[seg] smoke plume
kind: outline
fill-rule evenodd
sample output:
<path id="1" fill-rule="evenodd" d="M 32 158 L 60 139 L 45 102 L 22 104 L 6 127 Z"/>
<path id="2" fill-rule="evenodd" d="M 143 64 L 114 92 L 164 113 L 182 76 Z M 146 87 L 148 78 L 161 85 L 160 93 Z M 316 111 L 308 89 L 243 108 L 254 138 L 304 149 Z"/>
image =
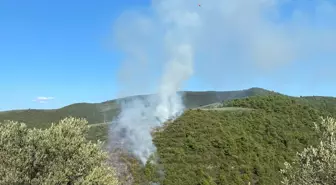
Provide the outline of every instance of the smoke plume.
<path id="1" fill-rule="evenodd" d="M 123 13 L 116 22 L 114 26 L 114 35 L 118 48 L 126 55 L 121 67 L 119 85 L 122 89 L 121 94 L 123 96 L 155 92 L 156 94 L 146 99 L 136 99 L 121 102 L 121 112 L 113 128 L 113 132 L 123 132 L 123 138 L 129 149 L 144 163 L 155 150 L 150 132 L 153 127 L 159 126 L 168 119 L 179 115 L 184 109 L 180 94 L 175 93 L 194 75 L 211 83 L 216 84 L 228 82 L 233 83 L 242 83 L 241 74 L 250 75 L 271 71 L 296 62 L 300 64 L 309 58 L 336 54 L 336 7 L 331 1 L 319 0 L 224 0 L 153 0 L 149 8 L 132 9 Z"/>

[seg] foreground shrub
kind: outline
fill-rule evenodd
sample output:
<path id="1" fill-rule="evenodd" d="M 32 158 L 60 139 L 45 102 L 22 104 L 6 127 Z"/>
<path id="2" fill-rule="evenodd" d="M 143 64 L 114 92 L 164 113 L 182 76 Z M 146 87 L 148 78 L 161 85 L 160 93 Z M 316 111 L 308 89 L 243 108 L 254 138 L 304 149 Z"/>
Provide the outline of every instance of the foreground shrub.
<path id="1" fill-rule="evenodd" d="M 285 169 L 280 171 L 284 176 L 282 183 L 286 185 L 324 185 L 335 184 L 336 180 L 336 140 L 335 136 L 336 126 L 336 120 L 332 118 L 322 119 L 321 124 L 316 124 L 316 130 L 321 134 L 321 140 L 320 144 L 316 147 L 311 146 L 305 149 L 300 153 L 298 153 L 296 158 L 292 164 L 285 163 Z"/>
<path id="2" fill-rule="evenodd" d="M 26 184 L 65 184 L 69 185 L 84 184 L 117 185 L 117 180 L 115 177 L 115 171 L 104 163 L 107 158 L 107 153 L 102 151 L 100 141 L 96 144 L 86 140 L 86 135 L 88 131 L 87 121 L 83 119 L 67 118 L 62 120 L 57 124 L 53 125 L 49 128 L 44 130 L 38 129 L 28 129 L 25 124 L 11 121 L 6 121 L 0 124 L 0 184 L 4 184 L 8 185 L 15 184 L 21 185 Z"/>

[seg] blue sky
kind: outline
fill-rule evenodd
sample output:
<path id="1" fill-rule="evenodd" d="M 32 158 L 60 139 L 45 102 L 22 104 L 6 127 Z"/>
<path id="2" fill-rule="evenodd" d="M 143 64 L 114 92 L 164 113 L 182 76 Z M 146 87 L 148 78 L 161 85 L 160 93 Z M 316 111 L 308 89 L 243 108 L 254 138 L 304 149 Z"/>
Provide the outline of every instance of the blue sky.
<path id="1" fill-rule="evenodd" d="M 1 71 L 0 75 L 1 83 L 0 110 L 35 108 L 58 108 L 75 102 L 100 102 L 117 97 L 120 90 L 117 74 L 123 59 L 123 53 L 116 49 L 113 45 L 114 40 L 112 32 L 114 23 L 120 14 L 126 10 L 150 7 L 150 2 L 146 0 L 124 0 L 120 1 L 102 0 L 97 1 L 81 0 L 60 0 L 56 1 L 46 0 L 32 0 L 28 1 L 22 0 L 1 0 L 0 5 L 0 51 Z M 205 78 L 205 73 L 201 75 L 195 74 L 187 83 L 184 88 L 190 90 L 235 90 L 257 86 L 293 95 L 325 95 L 336 96 L 334 68 L 336 70 L 335 56 L 318 53 L 315 58 L 303 59 L 295 63 L 286 64 L 267 72 L 249 74 L 239 73 L 234 69 L 240 70 L 242 66 L 234 66 L 223 70 L 238 80 L 223 79 L 223 83 Z M 51 97 L 55 98 L 45 103 L 38 101 L 32 101 L 38 97 Z M 334 22 L 329 21 L 331 29 L 335 28 Z M 286 14 L 287 8 L 282 13 Z"/>

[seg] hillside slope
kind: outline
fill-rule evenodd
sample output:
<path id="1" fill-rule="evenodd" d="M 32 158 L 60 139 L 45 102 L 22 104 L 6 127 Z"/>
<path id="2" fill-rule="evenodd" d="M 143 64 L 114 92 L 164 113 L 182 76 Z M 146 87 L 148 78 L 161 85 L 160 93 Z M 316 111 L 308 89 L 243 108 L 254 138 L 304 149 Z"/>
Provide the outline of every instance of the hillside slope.
<path id="1" fill-rule="evenodd" d="M 310 145 L 315 145 L 318 140 L 318 136 L 313 129 L 313 123 L 319 120 L 320 115 L 336 117 L 336 98 L 311 96 L 297 98 L 283 95 L 262 89 L 254 88 L 242 91 L 216 92 L 185 92 L 184 101 L 188 108 L 183 115 L 172 123 L 168 124 L 164 131 L 154 133 L 154 140 L 159 158 L 157 165 L 147 164 L 143 169 L 136 159 L 125 156 L 121 157 L 129 167 L 136 184 L 146 185 L 150 182 L 157 181 L 164 185 L 183 184 L 216 185 L 244 184 L 275 185 L 280 184 L 281 177 L 279 171 L 285 161 L 291 162 L 295 153 Z M 92 104 L 76 104 L 53 110 L 29 110 L 0 112 L 0 122 L 5 119 L 22 121 L 33 127 L 48 127 L 50 122 L 69 116 L 82 117 L 88 119 L 91 124 L 100 123 L 105 119 L 112 119 L 118 112 L 117 99 L 107 102 Z M 108 124 L 97 124 L 90 127 L 88 139 L 93 140 L 107 140 Z M 158 169 L 164 170 L 164 178 L 157 173 Z M 108 117 L 104 117 L 103 111 L 108 111 Z M 124 100 L 129 100 L 135 97 L 129 97 Z M 137 96 L 141 98 L 146 98 L 146 96 Z"/>
<path id="2" fill-rule="evenodd" d="M 270 96 L 257 96 L 229 101 L 222 106 L 235 107 L 242 107 L 252 109 L 252 111 L 244 111 L 188 110 L 174 122 L 168 125 L 164 131 L 156 133 L 154 139 L 159 158 L 159 166 L 163 166 L 165 177 L 160 183 L 164 185 L 187 184 L 215 184 L 219 185 L 242 184 L 276 185 L 280 184 L 281 177 L 279 172 L 285 161 L 291 161 L 297 152 L 308 146 L 317 144 L 318 136 L 315 132 L 313 123 L 319 120 L 321 114 L 336 115 L 336 112 L 330 111 L 332 106 L 326 107 L 321 99 L 297 98 L 281 95 L 274 95 Z M 145 184 L 151 181 L 161 181 L 156 173 L 157 167 L 148 163 L 143 172 L 139 171 L 135 176 L 140 178 L 139 184 Z"/>
<path id="3" fill-rule="evenodd" d="M 28 126 L 35 127 L 47 127 L 53 122 L 57 122 L 62 119 L 69 116 L 85 118 L 88 120 L 89 124 L 102 123 L 106 121 L 111 121 L 115 115 L 117 115 L 119 111 L 117 101 L 129 101 L 134 98 L 141 98 L 143 99 L 151 95 L 142 95 L 136 96 L 123 98 L 118 100 L 113 100 L 100 103 L 91 104 L 89 103 L 79 103 L 70 105 L 59 109 L 49 110 L 37 110 L 33 109 L 16 111 L 17 110 L 10 111 L 0 112 L 0 122 L 7 120 L 11 120 L 23 122 L 27 123 Z M 271 93 L 272 92 L 259 88 L 251 88 L 251 89 L 236 91 L 225 91 L 219 92 L 215 91 L 199 92 L 194 92 L 192 91 L 180 92 L 185 95 L 183 96 L 183 100 L 187 108 L 192 108 L 226 100 L 238 98 L 242 98 L 255 95 L 259 95 Z"/>
<path id="4" fill-rule="evenodd" d="M 117 114 L 117 105 L 114 103 L 110 103 L 109 105 L 111 108 L 104 113 L 103 108 L 104 104 L 77 103 L 78 104 L 73 104 L 59 109 L 49 110 L 40 110 L 34 109 L 15 111 L 17 110 L 2 112 L 0 112 L 0 122 L 7 120 L 12 120 L 26 123 L 30 127 L 44 128 L 50 126 L 51 123 L 56 122 L 66 117 L 72 116 L 75 117 L 83 118 L 87 119 L 90 124 L 95 123 L 102 123 L 106 119 L 105 115 L 108 115 L 110 119 Z"/>

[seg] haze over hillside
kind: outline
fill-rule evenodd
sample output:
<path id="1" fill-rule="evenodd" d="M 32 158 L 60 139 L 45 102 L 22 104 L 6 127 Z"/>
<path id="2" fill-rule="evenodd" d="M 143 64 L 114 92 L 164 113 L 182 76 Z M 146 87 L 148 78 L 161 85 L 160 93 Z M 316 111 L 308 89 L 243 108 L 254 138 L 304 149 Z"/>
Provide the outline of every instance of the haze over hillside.
<path id="1" fill-rule="evenodd" d="M 318 122 L 321 116 L 336 116 L 336 98 L 319 96 L 293 97 L 259 88 L 252 88 L 247 90 L 216 92 L 212 91 L 200 92 L 185 92 L 184 100 L 188 109 L 178 119 L 164 123 L 163 127 L 152 132 L 156 151 L 154 156 L 150 155 L 149 160 L 144 165 L 135 153 L 128 153 L 128 146 L 122 143 L 126 133 L 114 133 L 116 137 L 111 137 L 111 127 L 107 124 L 96 124 L 103 119 L 93 113 L 101 112 L 102 108 L 115 116 L 119 113 L 117 101 L 129 101 L 133 98 L 145 99 L 150 95 L 131 97 L 94 104 L 78 103 L 55 110 L 37 110 L 9 111 L 0 113 L 2 119 L 9 117 L 26 122 L 31 121 L 27 126 L 43 128 L 50 126 L 43 121 L 57 120 L 70 115 L 81 117 L 85 116 L 92 121 L 87 138 L 93 141 L 102 140 L 107 142 L 111 157 L 110 162 L 116 169 L 122 185 L 146 185 L 151 182 L 159 182 L 165 185 L 188 184 L 214 184 L 221 185 L 234 184 L 273 185 L 278 185 L 282 177 L 278 170 L 284 167 L 283 162 L 293 160 L 296 153 L 311 145 L 316 146 L 319 136 L 314 130 L 314 122 Z M 164 179 L 160 174 L 164 170 Z"/>
<path id="2" fill-rule="evenodd" d="M 319 135 L 314 129 L 314 123 L 320 122 L 320 116 L 336 116 L 336 98 L 330 97 L 292 97 L 274 93 L 235 99 L 219 103 L 217 107 L 223 108 L 190 109 L 174 121 L 165 123 L 164 129 L 159 129 L 152 135 L 157 151 L 151 160 L 155 161 L 146 163 L 145 167 L 135 160 L 127 157 L 120 161 L 127 161 L 125 170 L 133 175 L 133 184 L 141 185 L 151 182 L 159 182 L 165 185 L 186 184 L 210 184 L 225 185 L 229 184 L 236 185 L 246 184 L 261 185 L 278 185 L 282 179 L 279 169 L 284 168 L 284 162 L 290 162 L 294 159 L 296 152 L 301 151 L 306 147 L 318 145 Z M 163 166 L 164 179 L 160 174 Z M 238 109 L 224 109 L 228 107 L 235 107 Z"/>
<path id="3" fill-rule="evenodd" d="M 148 97 L 154 95 L 138 95 L 140 96 L 125 97 L 125 98 L 107 101 L 100 103 L 78 103 L 66 106 L 59 109 L 47 110 L 38 110 L 34 109 L 24 110 L 16 110 L 0 112 L 0 122 L 4 120 L 13 120 L 27 123 L 29 127 L 30 126 L 34 126 L 43 127 L 48 126 L 51 122 L 57 122 L 62 119 L 69 116 L 85 118 L 88 120 L 89 124 L 93 124 L 107 122 L 112 121 L 119 111 L 119 107 L 118 103 L 130 101 L 136 99 L 147 99 Z M 260 95 L 270 93 L 271 91 L 259 88 L 251 88 L 246 90 L 228 91 L 190 91 L 180 92 L 183 96 L 183 100 L 186 108 L 193 108 L 205 105 L 232 99 L 237 98 L 241 98 L 256 95 Z"/>
<path id="4" fill-rule="evenodd" d="M 0 111 L 0 184 L 9 185 L 26 184 L 95 184 L 116 185 L 115 171 L 121 185 L 278 185 L 282 183 L 288 185 L 336 185 L 336 119 L 336 97 L 323 97 L 323 93 L 336 94 L 333 71 L 336 67 L 336 2 L 331 0 L 147 0 L 120 1 L 102 0 L 94 2 L 75 0 L 41 1 L 35 2 L 27 1 L 17 2 L 8 0 L 1 3 L 0 10 L 1 30 L 0 61 L 5 61 L 1 67 L 0 79 L 4 81 L 0 99 L 3 109 L 17 107 L 52 107 L 56 109 L 37 109 Z M 255 87 L 249 89 L 230 91 L 180 91 L 184 89 L 239 89 L 243 87 Z M 95 104 L 76 100 L 88 100 L 101 97 Z M 293 97 L 303 92 L 321 95 Z M 113 100 L 102 102 L 107 97 L 119 97 Z M 285 183 L 288 178 L 296 182 Z"/>

